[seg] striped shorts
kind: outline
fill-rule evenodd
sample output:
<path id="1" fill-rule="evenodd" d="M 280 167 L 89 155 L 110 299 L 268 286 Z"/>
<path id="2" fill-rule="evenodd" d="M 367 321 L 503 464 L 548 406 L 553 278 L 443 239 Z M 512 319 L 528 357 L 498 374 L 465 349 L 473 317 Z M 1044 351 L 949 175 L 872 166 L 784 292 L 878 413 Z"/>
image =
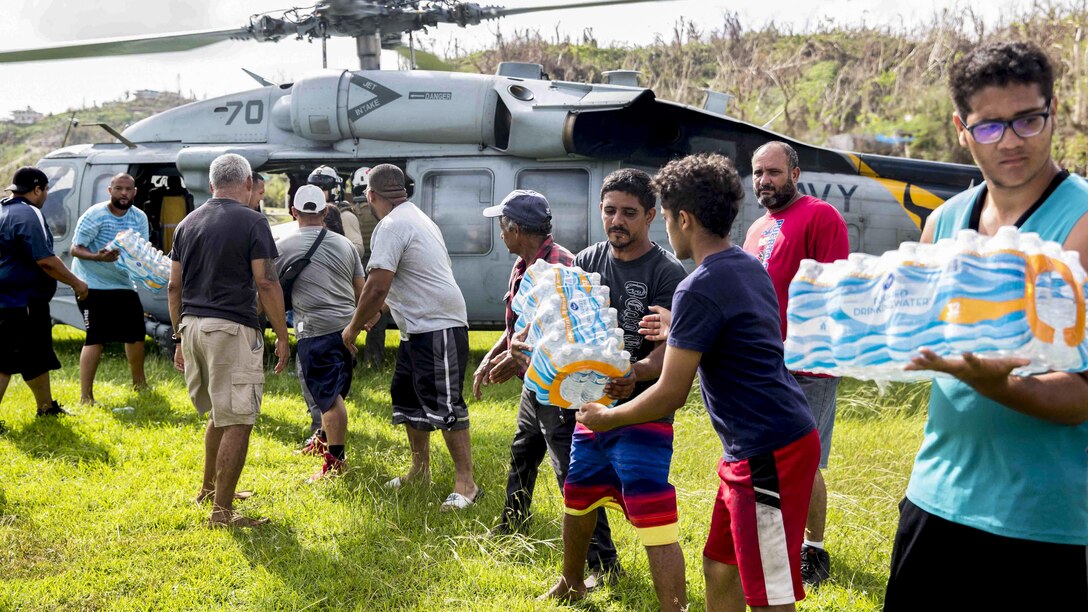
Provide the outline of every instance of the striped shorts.
<path id="1" fill-rule="evenodd" d="M 709 536 L 703 553 L 708 559 L 730 565 L 737 565 L 747 604 L 752 607 L 790 604 L 804 598 L 800 567 L 800 555 L 813 481 L 820 454 L 820 440 L 814 429 L 801 438 L 774 451 L 733 462 L 721 461 L 718 468 L 721 483 L 713 511 Z"/>
<path id="2" fill-rule="evenodd" d="M 647 546 L 672 544 L 678 541 L 677 507 L 675 489 L 668 481 L 672 453 L 673 429 L 671 423 L 651 422 L 619 428 L 611 431 L 596 433 L 579 424 L 575 426 L 571 450 L 570 466 L 564 488 L 565 512 L 574 515 L 583 515 L 603 506 L 622 511 L 635 528 L 642 543 Z"/>
<path id="3" fill-rule="evenodd" d="M 466 326 L 431 332 L 415 333 L 399 345 L 391 388 L 392 424 L 405 424 L 422 431 L 465 429 L 469 427 L 468 408 L 461 394 L 468 361 L 468 334 Z"/>

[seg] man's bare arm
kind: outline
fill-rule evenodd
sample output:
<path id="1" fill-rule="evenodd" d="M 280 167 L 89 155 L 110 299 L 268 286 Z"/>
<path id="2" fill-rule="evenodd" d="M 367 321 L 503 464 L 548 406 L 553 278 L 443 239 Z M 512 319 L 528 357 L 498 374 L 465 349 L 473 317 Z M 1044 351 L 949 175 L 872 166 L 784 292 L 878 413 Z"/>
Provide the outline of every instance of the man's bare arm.
<path id="1" fill-rule="evenodd" d="M 1028 360 L 979 358 L 967 352 L 960 358 L 942 358 L 929 351 L 924 350 L 907 368 L 913 370 L 930 370 L 948 373 L 963 381 L 982 395 L 1011 409 L 1040 419 L 1059 424 L 1077 425 L 1088 421 L 1088 382 L 1082 373 L 1055 372 L 1029 377 L 1014 376 L 1010 373 L 1016 368 L 1027 364 Z M 1088 262 L 1088 215 L 1075 225 L 1064 245 L 1064 249 L 1078 251 L 1083 265 Z M 933 243 L 937 215 L 929 215 L 921 241 Z"/>
<path id="2" fill-rule="evenodd" d="M 72 273 L 68 267 L 59 258 L 54 255 L 37 260 L 36 262 L 42 270 L 52 278 L 68 285 L 72 288 L 77 298 L 81 300 L 86 298 L 88 294 L 88 289 L 87 284 Z"/>
<path id="3" fill-rule="evenodd" d="M 269 322 L 277 336 L 275 350 L 278 360 L 275 370 L 276 374 L 282 372 L 290 356 L 284 301 L 282 292 L 273 258 L 251 260 L 252 272 L 256 283 L 259 301 Z"/>
<path id="4" fill-rule="evenodd" d="M 266 316 L 277 336 L 287 337 L 287 327 L 283 295 L 273 258 L 266 258 L 251 261 L 252 271 L 256 283 L 259 300 Z"/>
<path id="5" fill-rule="evenodd" d="M 342 339 L 345 345 L 354 353 L 356 349 L 354 343 L 365 324 L 369 322 L 381 309 L 391 286 L 394 274 L 392 271 L 375 268 L 370 271 L 357 304 L 352 320 L 342 333 Z"/>

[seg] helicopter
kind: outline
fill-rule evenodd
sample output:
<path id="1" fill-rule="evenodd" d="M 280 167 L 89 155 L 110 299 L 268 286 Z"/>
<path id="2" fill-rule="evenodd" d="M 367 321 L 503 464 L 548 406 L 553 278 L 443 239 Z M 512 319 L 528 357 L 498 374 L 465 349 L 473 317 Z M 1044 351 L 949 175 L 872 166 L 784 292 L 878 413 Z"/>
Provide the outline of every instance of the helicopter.
<path id="1" fill-rule="evenodd" d="M 155 246 L 168 250 L 173 224 L 196 204 L 211 196 L 207 173 L 212 160 L 225 152 L 243 155 L 257 172 L 287 177 L 292 195 L 314 168 L 327 164 L 348 181 L 357 169 L 390 162 L 402 168 L 409 180 L 410 198 L 441 227 L 473 329 L 502 329 L 504 312 L 502 291 L 515 258 L 501 242 L 499 224 L 481 213 L 514 189 L 533 189 L 546 195 L 553 209 L 553 238 L 574 252 L 605 238 L 598 216 L 598 193 L 606 175 L 624 166 L 654 173 L 668 161 L 693 153 L 714 152 L 732 158 L 746 185 L 746 198 L 730 237 L 742 244 L 746 228 L 763 213 L 752 192 L 750 159 L 755 149 L 770 140 L 788 141 L 797 151 L 802 172 L 798 190 L 834 204 L 847 222 L 851 251 L 878 254 L 918 238 L 927 215 L 947 198 L 983 180 L 975 166 L 846 152 L 804 143 L 728 115 L 728 94 L 708 90 L 702 107 L 660 99 L 628 70 L 607 71 L 605 83 L 551 81 L 540 64 L 504 61 L 493 75 L 421 70 L 381 71 L 380 50 L 402 46 L 403 36 L 441 24 L 472 25 L 512 14 L 653 0 L 600 0 L 512 9 L 451 0 L 324 0 L 313 7 L 253 16 L 247 25 L 236 28 L 98 40 L 28 50 L 0 51 L 0 63 L 151 53 L 192 49 L 228 40 L 279 41 L 292 37 L 325 40 L 333 36 L 354 37 L 360 70 L 320 70 L 285 85 L 258 78 L 259 88 L 186 104 L 141 120 L 121 131 L 102 126 L 118 143 L 70 145 L 47 154 L 37 165 L 50 177 L 49 197 L 42 211 L 51 224 L 57 253 L 68 263 L 75 222 L 87 208 L 106 199 L 110 178 L 121 171 L 133 176 L 144 199 L 137 202 L 151 217 Z M 148 334 L 169 352 L 173 350 L 166 295 L 139 287 Z M 55 321 L 83 329 L 83 322 L 70 289 L 62 285 L 50 306 Z M 183 203 L 177 218 L 161 212 L 167 197 Z M 650 239 L 668 246 L 663 223 L 653 224 Z"/>

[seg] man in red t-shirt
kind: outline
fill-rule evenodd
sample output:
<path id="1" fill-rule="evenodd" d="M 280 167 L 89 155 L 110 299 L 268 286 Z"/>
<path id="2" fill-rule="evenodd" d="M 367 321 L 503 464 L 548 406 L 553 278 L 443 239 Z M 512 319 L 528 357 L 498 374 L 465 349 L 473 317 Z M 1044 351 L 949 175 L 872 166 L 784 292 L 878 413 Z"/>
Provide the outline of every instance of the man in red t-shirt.
<path id="1" fill-rule="evenodd" d="M 752 159 L 754 193 L 759 203 L 767 212 L 749 228 L 742 248 L 757 258 L 769 273 L 778 298 L 782 338 L 786 338 L 786 314 L 789 285 L 803 259 L 830 262 L 848 257 L 849 245 L 846 224 L 841 214 L 830 204 L 812 196 L 799 193 L 796 186 L 800 173 L 797 153 L 788 143 L 774 141 L 757 148 Z M 834 423 L 838 378 L 793 371 L 811 407 L 821 442 L 821 456 L 813 487 L 802 554 L 801 572 L 805 584 L 817 586 L 830 576 L 830 558 L 823 545 L 826 516 L 826 487 L 820 470 L 827 468 Z"/>

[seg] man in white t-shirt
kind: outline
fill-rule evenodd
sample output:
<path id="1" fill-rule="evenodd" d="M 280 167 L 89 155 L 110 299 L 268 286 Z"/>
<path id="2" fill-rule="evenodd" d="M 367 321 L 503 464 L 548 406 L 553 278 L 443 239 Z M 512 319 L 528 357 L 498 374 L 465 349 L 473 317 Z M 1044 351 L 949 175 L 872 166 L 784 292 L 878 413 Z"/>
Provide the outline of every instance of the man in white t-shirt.
<path id="1" fill-rule="evenodd" d="M 467 312 L 464 299 L 454 280 L 447 248 L 438 226 L 408 199 L 404 174 L 399 167 L 385 163 L 371 168 L 366 200 L 379 221 L 373 232 L 367 279 L 352 320 L 341 336 L 346 347 L 355 354 L 357 335 L 377 321 L 382 304 L 387 302 L 401 335 L 391 391 L 394 424 L 404 424 L 412 452 L 412 465 L 406 475 L 392 479 L 387 485 L 396 488 L 409 481 L 430 481 L 429 433 L 441 429 L 456 470 L 454 489 L 442 505 L 441 511 L 463 509 L 473 504 L 480 490 L 473 479 L 468 410 L 461 392 L 468 362 Z"/>

